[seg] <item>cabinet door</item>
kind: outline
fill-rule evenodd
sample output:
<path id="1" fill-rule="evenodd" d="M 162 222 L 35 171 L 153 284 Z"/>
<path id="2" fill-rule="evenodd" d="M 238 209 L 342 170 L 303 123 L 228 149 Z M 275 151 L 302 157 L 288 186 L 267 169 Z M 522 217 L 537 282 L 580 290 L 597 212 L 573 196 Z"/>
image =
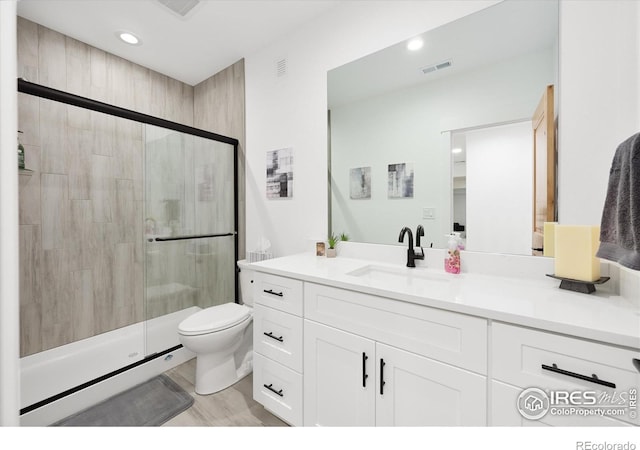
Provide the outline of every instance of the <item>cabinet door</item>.
<path id="1" fill-rule="evenodd" d="M 376 426 L 486 426 L 486 377 L 376 342 Z"/>
<path id="2" fill-rule="evenodd" d="M 375 426 L 375 345 L 373 341 L 345 332 L 310 321 L 304 320 L 304 426 Z"/>

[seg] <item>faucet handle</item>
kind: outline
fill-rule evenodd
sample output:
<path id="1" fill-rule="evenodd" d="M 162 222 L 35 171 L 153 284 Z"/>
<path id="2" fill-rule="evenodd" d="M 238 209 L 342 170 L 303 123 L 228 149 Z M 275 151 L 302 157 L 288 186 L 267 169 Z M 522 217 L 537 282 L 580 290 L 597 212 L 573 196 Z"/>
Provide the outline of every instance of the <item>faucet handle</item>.
<path id="1" fill-rule="evenodd" d="M 418 225 L 416 231 L 416 241 L 415 245 L 421 249 L 420 253 L 419 255 L 416 251 L 415 258 L 416 259 L 424 260 L 425 257 L 424 250 L 421 245 L 421 241 L 420 238 L 425 236 L 424 235 L 424 229 L 422 225 Z"/>
<path id="2" fill-rule="evenodd" d="M 424 229 L 422 225 L 418 225 L 416 231 L 416 246 L 420 246 L 420 237 L 424 237 Z"/>

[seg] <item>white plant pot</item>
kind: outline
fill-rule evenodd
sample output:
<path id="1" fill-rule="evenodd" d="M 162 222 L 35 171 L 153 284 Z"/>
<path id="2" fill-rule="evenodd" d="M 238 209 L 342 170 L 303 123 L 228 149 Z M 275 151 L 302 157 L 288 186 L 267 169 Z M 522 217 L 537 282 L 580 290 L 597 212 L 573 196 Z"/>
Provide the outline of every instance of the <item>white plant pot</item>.
<path id="1" fill-rule="evenodd" d="M 334 248 L 330 248 L 326 249 L 326 257 L 331 258 L 335 258 L 336 256 L 336 249 Z"/>

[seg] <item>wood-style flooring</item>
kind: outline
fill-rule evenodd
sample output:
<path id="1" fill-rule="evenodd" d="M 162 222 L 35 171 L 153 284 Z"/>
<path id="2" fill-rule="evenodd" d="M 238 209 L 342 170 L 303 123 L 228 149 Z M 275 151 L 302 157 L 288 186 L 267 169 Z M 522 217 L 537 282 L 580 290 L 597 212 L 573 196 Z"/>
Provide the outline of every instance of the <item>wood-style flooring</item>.
<path id="1" fill-rule="evenodd" d="M 162 426 L 248 426 L 252 427 L 269 426 L 287 426 L 287 424 L 265 410 L 263 406 L 253 400 L 252 393 L 252 373 L 234 385 L 222 391 L 210 395 L 202 396 L 195 393 L 194 386 L 196 362 L 195 358 L 166 372 L 167 375 L 189 393 L 194 399 L 193 405 L 188 409 L 167 422 Z"/>

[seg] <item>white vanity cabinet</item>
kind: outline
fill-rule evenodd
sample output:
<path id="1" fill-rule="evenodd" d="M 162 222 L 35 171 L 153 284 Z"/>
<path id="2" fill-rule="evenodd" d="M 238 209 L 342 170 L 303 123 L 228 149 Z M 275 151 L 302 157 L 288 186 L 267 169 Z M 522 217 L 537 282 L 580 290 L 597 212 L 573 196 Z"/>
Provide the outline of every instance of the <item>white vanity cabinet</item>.
<path id="1" fill-rule="evenodd" d="M 640 407 L 631 400 L 640 388 L 640 374 L 633 364 L 633 359 L 640 357 L 639 352 L 628 349 L 539 330 L 535 330 L 504 323 L 493 323 L 492 328 L 492 385 L 491 424 L 499 426 L 509 425 L 598 426 L 622 426 L 630 424 L 639 425 L 638 415 Z M 574 399 L 560 399 L 550 402 L 550 410 L 543 418 L 532 421 L 524 419 L 517 409 L 517 398 L 523 390 L 534 386 L 546 392 L 574 393 Z M 552 409 L 575 408 L 580 409 L 581 403 L 589 404 L 592 400 L 581 395 L 586 392 L 598 399 L 597 408 L 610 408 L 620 405 L 628 407 L 626 414 L 617 416 L 609 415 L 580 415 L 576 413 L 567 415 L 553 414 Z"/>
<path id="2" fill-rule="evenodd" d="M 432 300 L 421 286 L 400 285 L 397 291 L 375 287 L 373 281 L 344 276 L 363 266 L 366 262 L 292 255 L 281 262 L 275 260 L 257 268 L 254 286 L 254 399 L 292 425 L 321 426 L 640 426 L 640 407 L 637 396 L 640 389 L 640 354 L 634 329 L 639 322 L 630 315 L 636 311 L 622 302 L 613 316 L 632 319 L 597 329 L 602 340 L 588 339 L 601 314 L 610 314 L 610 307 L 602 309 L 602 299 L 583 298 L 544 284 L 527 283 L 532 288 L 524 295 L 519 283 L 499 278 L 461 277 Z M 526 419 L 517 406 L 527 388 L 537 388 L 544 392 L 595 392 L 617 403 L 623 395 L 629 407 L 624 415 L 580 415 L 584 410 L 563 415 L 550 412 L 534 421 Z M 581 311 L 581 315 L 565 321 L 554 308 L 559 301 L 563 312 Z"/>
<path id="3" fill-rule="evenodd" d="M 457 425 L 476 426 L 486 425 L 486 376 L 422 355 L 437 356 L 484 371 L 486 367 L 486 320 L 420 307 L 418 312 L 410 305 L 388 299 L 305 282 L 304 361 L 304 423 L 308 426 L 439 426 Z M 479 352 L 484 361 L 471 357 L 467 360 L 460 355 L 472 351 Z M 474 329 L 479 335 L 472 336 L 467 328 Z M 417 349 L 421 354 L 406 349 Z"/>
<path id="4" fill-rule="evenodd" d="M 290 278 L 256 272 L 253 285 L 254 293 L 253 341 L 254 351 L 253 396 L 256 401 L 291 425 L 302 425 L 303 410 L 302 345 L 303 341 L 302 296 L 302 281 Z"/>

